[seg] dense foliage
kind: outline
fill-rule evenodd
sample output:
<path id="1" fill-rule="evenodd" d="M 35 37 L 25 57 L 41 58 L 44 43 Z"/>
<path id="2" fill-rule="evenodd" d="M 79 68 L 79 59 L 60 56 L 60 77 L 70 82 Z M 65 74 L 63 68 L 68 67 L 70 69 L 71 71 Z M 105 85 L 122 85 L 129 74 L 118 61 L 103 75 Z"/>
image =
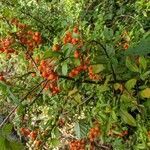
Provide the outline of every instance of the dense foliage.
<path id="1" fill-rule="evenodd" d="M 0 103 L 0 150 L 44 149 L 85 150 L 127 150 L 145 150 L 150 149 L 150 34 L 149 30 L 150 26 L 150 18 L 148 14 L 150 10 L 150 2 L 147 0 L 63 0 L 1 0 L 0 3 Z"/>

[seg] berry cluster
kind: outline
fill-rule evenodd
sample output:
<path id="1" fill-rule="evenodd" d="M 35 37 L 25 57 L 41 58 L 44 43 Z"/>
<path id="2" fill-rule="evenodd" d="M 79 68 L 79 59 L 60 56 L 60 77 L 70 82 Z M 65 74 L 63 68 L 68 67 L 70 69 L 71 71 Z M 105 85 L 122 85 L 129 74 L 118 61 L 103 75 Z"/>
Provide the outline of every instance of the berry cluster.
<path id="1" fill-rule="evenodd" d="M 92 142 L 100 135 L 100 131 L 99 127 L 96 126 L 96 127 L 91 128 L 89 132 L 89 135 L 88 136 L 91 142 Z"/>
<path id="2" fill-rule="evenodd" d="M 85 142 L 82 138 L 82 140 L 74 140 L 70 142 L 69 146 L 70 150 L 85 150 L 85 145 L 86 147 Z"/>
<path id="3" fill-rule="evenodd" d="M 75 45 L 77 45 L 77 48 L 81 48 L 83 44 L 83 42 L 80 38 L 76 37 L 73 37 L 73 34 L 77 34 L 79 37 L 79 31 L 78 27 L 74 27 L 73 30 L 73 32 L 68 31 L 65 35 L 63 39 L 63 43 L 65 44 L 69 43 Z"/>
<path id="4" fill-rule="evenodd" d="M 20 131 L 23 136 L 28 138 L 33 141 L 34 141 L 34 143 L 35 147 L 39 147 L 42 143 L 40 140 L 36 140 L 37 136 L 38 135 L 36 131 L 31 131 L 30 129 L 26 128 L 20 128 Z"/>
<path id="5" fill-rule="evenodd" d="M 76 67 L 69 72 L 69 77 L 75 77 L 80 73 L 83 71 L 88 71 L 88 75 L 91 80 L 100 80 L 100 76 L 99 75 L 94 73 L 93 70 L 92 66 L 89 66 L 89 62 L 88 57 L 84 58 L 84 57 L 80 52 L 81 47 L 82 49 L 83 44 L 83 40 L 82 40 L 79 38 L 73 38 L 74 33 L 75 34 L 79 35 L 77 36 L 80 37 L 79 32 L 78 26 L 77 28 L 76 25 L 73 29 L 73 33 L 69 32 L 67 32 L 63 40 L 64 44 L 70 43 L 76 46 L 77 48 L 74 52 L 74 58 L 76 59 L 80 59 L 81 65 Z"/>
<path id="6" fill-rule="evenodd" d="M 70 74 L 69 72 L 69 77 L 75 77 L 76 76 L 83 71 L 87 70 L 87 66 L 85 65 L 81 65 L 71 70 Z"/>
<path id="7" fill-rule="evenodd" d="M 37 132 L 35 131 L 31 131 L 30 129 L 26 128 L 21 128 L 20 131 L 22 135 L 31 139 L 31 140 L 35 140 L 37 136 Z"/>
<path id="8" fill-rule="evenodd" d="M 32 130 L 30 130 L 27 128 L 21 128 L 20 131 L 23 136 L 28 137 L 31 131 Z"/>
<path id="9" fill-rule="evenodd" d="M 27 25 L 20 23 L 18 19 L 17 18 L 13 18 L 10 22 L 11 22 L 11 24 L 16 26 L 16 27 L 20 29 L 24 29 L 28 26 Z"/>
<path id="10" fill-rule="evenodd" d="M 58 86 L 57 85 L 58 76 L 56 72 L 54 71 L 54 67 L 52 63 L 48 60 L 43 60 L 40 62 L 40 66 L 38 68 L 43 78 L 48 80 L 51 82 L 48 82 L 45 88 L 47 91 L 48 89 L 53 93 L 51 94 L 56 94 L 60 92 L 60 90 Z"/>
<path id="11" fill-rule="evenodd" d="M 13 48 L 12 46 L 14 45 L 12 45 L 14 40 L 13 39 L 12 37 L 10 37 L 0 40 L 0 52 L 5 53 L 6 53 L 8 57 L 9 57 L 11 53 L 13 53 L 17 54 L 17 53 Z"/>
<path id="12" fill-rule="evenodd" d="M 35 32 L 31 30 L 28 30 L 27 25 L 20 23 L 19 20 L 17 20 L 16 18 L 11 20 L 12 25 L 14 25 L 18 28 L 21 29 L 16 33 L 21 44 L 22 44 L 27 47 L 27 48 L 29 51 L 33 51 L 34 49 L 34 48 L 38 47 L 41 43 L 42 41 L 41 34 L 39 32 Z"/>

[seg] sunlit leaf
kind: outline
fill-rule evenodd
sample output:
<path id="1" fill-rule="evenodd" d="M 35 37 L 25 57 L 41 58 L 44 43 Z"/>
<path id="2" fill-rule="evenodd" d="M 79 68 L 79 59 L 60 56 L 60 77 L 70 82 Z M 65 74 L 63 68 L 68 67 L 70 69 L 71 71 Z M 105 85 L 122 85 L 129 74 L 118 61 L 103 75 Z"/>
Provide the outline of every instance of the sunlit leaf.
<path id="1" fill-rule="evenodd" d="M 134 64 L 128 56 L 126 59 L 126 65 L 129 70 L 135 72 L 139 72 L 139 69 L 135 63 Z"/>
<path id="2" fill-rule="evenodd" d="M 132 115 L 130 114 L 125 110 L 122 110 L 121 108 L 120 114 L 123 121 L 127 124 L 132 126 L 136 126 L 136 122 Z"/>
<path id="3" fill-rule="evenodd" d="M 98 73 L 104 70 L 105 68 L 103 64 L 95 64 L 97 65 L 92 65 L 93 71 L 94 73 Z"/>
<path id="4" fill-rule="evenodd" d="M 147 88 L 142 91 L 140 92 L 142 93 L 140 93 L 143 98 L 150 98 L 150 88 Z"/>
<path id="5" fill-rule="evenodd" d="M 77 139 L 85 138 L 87 136 L 89 128 L 88 123 L 87 125 L 84 121 L 80 120 L 80 121 L 75 123 L 74 129 L 75 133 Z"/>
<path id="6" fill-rule="evenodd" d="M 132 79 L 128 80 L 125 84 L 125 88 L 126 86 L 127 90 L 132 90 L 130 89 L 134 88 L 135 84 L 136 86 L 137 79 Z"/>

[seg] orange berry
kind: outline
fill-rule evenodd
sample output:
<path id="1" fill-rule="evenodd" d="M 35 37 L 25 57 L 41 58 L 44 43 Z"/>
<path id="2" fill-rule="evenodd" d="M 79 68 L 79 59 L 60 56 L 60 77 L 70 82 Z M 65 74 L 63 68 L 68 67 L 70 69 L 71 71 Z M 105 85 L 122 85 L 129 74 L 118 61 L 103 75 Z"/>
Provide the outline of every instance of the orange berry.
<path id="1" fill-rule="evenodd" d="M 74 27 L 73 30 L 74 33 L 78 33 L 78 27 Z"/>
<path id="2" fill-rule="evenodd" d="M 29 137 L 33 140 L 35 140 L 37 136 L 37 132 L 36 131 L 32 131 L 29 135 Z"/>
<path id="3" fill-rule="evenodd" d="M 35 140 L 35 147 L 38 147 L 36 148 L 40 147 L 40 146 L 42 143 L 43 142 L 39 140 Z"/>
<path id="4" fill-rule="evenodd" d="M 0 77 L 0 81 L 5 81 L 5 79 L 1 74 Z"/>
<path id="5" fill-rule="evenodd" d="M 77 58 L 79 58 L 80 54 L 78 50 L 77 49 L 74 53 L 74 57 Z"/>
<path id="6" fill-rule="evenodd" d="M 69 78 L 70 76 L 71 78 L 75 76 L 74 72 L 70 72 L 69 74 Z"/>
<path id="7" fill-rule="evenodd" d="M 59 51 L 60 49 L 60 48 L 59 44 L 55 44 L 54 46 L 53 44 L 52 51 Z"/>
<path id="8" fill-rule="evenodd" d="M 34 77 L 36 76 L 36 73 L 33 73 L 31 74 L 33 78 Z"/>
<path id="9" fill-rule="evenodd" d="M 129 44 L 127 43 L 126 42 L 123 46 L 123 47 L 125 50 L 129 48 Z"/>
<path id="10" fill-rule="evenodd" d="M 22 135 L 27 137 L 30 133 L 30 130 L 26 128 L 21 128 L 20 131 Z"/>
<path id="11" fill-rule="evenodd" d="M 38 42 L 39 41 L 39 37 L 34 35 L 32 36 L 34 37 L 32 37 L 35 42 Z"/>
<path id="12" fill-rule="evenodd" d="M 52 80 L 55 79 L 55 75 L 52 73 L 48 76 L 48 80 Z"/>
<path id="13" fill-rule="evenodd" d="M 43 73 L 42 71 L 42 75 L 45 79 L 46 78 L 50 75 L 45 71 Z"/>
<path id="14" fill-rule="evenodd" d="M 46 66 L 46 61 L 44 60 L 42 60 L 40 64 L 42 66 Z"/>
<path id="15" fill-rule="evenodd" d="M 40 36 L 40 33 L 39 32 L 35 32 L 34 35 L 36 36 Z"/>

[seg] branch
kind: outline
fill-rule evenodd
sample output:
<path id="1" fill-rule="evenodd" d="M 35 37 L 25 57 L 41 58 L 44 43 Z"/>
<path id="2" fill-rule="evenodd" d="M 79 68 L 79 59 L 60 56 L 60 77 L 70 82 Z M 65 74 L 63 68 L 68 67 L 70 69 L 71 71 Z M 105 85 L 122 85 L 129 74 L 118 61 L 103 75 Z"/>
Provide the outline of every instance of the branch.
<path id="1" fill-rule="evenodd" d="M 0 125 L 0 128 L 4 127 L 3 126 L 7 121 L 10 117 L 15 111 L 19 106 L 18 104 L 17 106 L 15 106 L 12 110 L 6 117 Z M 32 91 L 30 91 L 22 98 L 20 102 L 24 101 L 33 91 L 39 87 L 42 83 L 46 81 L 47 80 L 44 80 L 37 85 L 30 90 Z"/>
<path id="2" fill-rule="evenodd" d="M 59 75 L 59 79 L 60 78 L 72 81 L 80 83 L 94 84 L 104 84 L 105 83 L 105 79 L 103 80 L 98 81 L 88 80 L 77 80 L 76 78 L 72 78 L 68 76 Z M 117 82 L 120 83 L 124 83 L 127 81 L 125 80 L 113 80 L 115 81 L 110 81 L 107 83 L 112 84 L 113 84 Z"/>
<path id="3" fill-rule="evenodd" d="M 116 81 L 116 76 L 113 65 L 111 64 L 112 62 L 110 56 L 108 54 L 106 49 L 103 44 L 97 41 L 94 40 L 90 42 L 95 42 L 97 44 L 101 46 L 106 56 L 109 60 L 110 61 L 110 65 L 112 72 L 112 76 L 113 74 L 114 81 Z"/>
<path id="4" fill-rule="evenodd" d="M 34 100 L 28 105 L 31 106 L 32 106 L 40 95 L 41 95 L 42 92 L 46 86 L 48 84 L 49 80 L 44 81 L 46 82 L 42 89 L 40 91 L 36 96 Z"/>

